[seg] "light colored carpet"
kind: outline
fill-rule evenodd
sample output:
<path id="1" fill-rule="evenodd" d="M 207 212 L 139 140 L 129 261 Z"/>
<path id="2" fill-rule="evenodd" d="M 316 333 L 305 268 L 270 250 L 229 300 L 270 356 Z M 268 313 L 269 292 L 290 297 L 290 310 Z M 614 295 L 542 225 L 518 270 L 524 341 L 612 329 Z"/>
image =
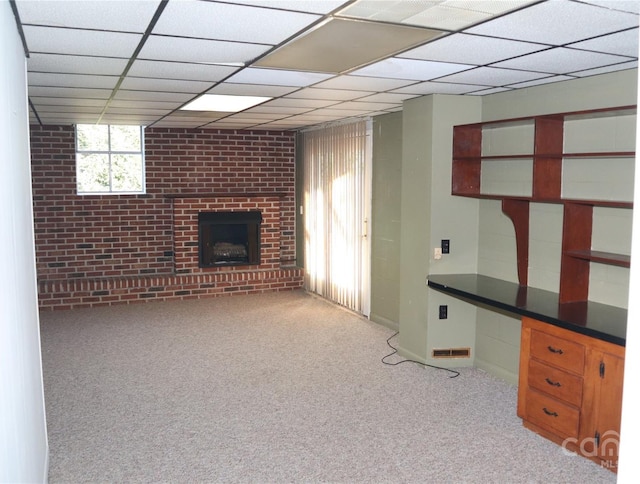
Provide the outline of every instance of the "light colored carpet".
<path id="1" fill-rule="evenodd" d="M 479 370 L 467 367 L 456 379 L 446 372 L 409 363 L 388 367 L 379 360 L 390 352 L 385 340 L 394 333 L 316 297 L 297 291 L 178 302 L 167 302 L 43 313 L 41 317 L 45 390 L 50 450 L 50 482 L 173 482 L 275 483 L 298 482 L 382 483 L 387 482 L 556 482 L 577 483 L 616 482 L 614 474 L 583 458 L 565 455 L 560 447 L 523 428 L 516 414 L 516 388 Z"/>

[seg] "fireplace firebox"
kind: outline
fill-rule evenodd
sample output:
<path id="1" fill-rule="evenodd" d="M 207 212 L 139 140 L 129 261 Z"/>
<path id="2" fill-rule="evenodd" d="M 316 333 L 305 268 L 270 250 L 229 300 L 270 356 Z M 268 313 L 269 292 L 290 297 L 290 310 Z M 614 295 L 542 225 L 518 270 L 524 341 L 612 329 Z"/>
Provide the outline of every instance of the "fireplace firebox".
<path id="1" fill-rule="evenodd" d="M 198 229 L 199 267 L 216 267 L 228 265 L 260 265 L 260 231 L 262 216 L 260 211 L 249 211 L 247 212 L 199 212 L 198 217 Z"/>

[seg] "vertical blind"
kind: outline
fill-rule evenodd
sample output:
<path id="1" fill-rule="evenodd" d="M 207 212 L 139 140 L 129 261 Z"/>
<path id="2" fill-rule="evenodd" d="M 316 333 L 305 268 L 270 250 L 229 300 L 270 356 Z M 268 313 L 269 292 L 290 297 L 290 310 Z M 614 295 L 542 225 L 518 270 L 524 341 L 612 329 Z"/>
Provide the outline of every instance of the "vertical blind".
<path id="1" fill-rule="evenodd" d="M 303 132 L 304 176 L 305 261 L 305 288 L 357 312 L 368 314 L 368 267 L 367 212 L 368 208 L 367 165 L 367 120 L 346 124 L 336 125 Z"/>

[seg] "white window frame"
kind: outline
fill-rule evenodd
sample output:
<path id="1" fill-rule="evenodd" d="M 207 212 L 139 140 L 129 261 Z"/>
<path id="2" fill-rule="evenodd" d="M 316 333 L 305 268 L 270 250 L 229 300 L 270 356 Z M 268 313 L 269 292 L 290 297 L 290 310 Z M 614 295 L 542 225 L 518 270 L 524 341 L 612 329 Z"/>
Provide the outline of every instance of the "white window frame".
<path id="1" fill-rule="evenodd" d="M 76 193 L 79 195 L 142 195 L 146 194 L 146 173 L 145 150 L 144 126 L 132 125 L 127 126 L 136 126 L 140 131 L 140 151 L 115 151 L 111 149 L 111 127 L 116 125 L 107 125 L 108 139 L 108 150 L 80 150 L 78 142 L 78 125 L 76 125 L 74 130 L 76 159 Z M 80 154 L 99 154 L 108 156 L 109 170 L 109 189 L 101 191 L 81 191 L 79 187 L 79 182 L 80 178 L 78 158 Z M 133 155 L 141 155 L 141 171 L 140 175 L 141 191 L 118 191 L 113 189 L 112 164 L 112 155 Z"/>

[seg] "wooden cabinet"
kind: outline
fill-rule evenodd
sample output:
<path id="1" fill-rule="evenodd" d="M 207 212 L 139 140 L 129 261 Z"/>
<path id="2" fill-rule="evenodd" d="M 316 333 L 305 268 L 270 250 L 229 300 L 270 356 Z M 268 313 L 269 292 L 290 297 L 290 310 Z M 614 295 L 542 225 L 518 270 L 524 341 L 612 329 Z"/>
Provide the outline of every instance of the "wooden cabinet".
<path id="1" fill-rule="evenodd" d="M 635 142 L 635 105 L 521 118 L 455 126 L 453 135 L 452 195 L 502 200 L 502 210 L 513 222 L 516 235 L 519 284 L 528 285 L 529 203 L 558 203 L 564 206 L 562 245 L 559 292 L 561 303 L 588 301 L 591 262 L 626 267 L 630 267 L 630 255 L 592 249 L 593 207 L 620 209 L 632 209 L 632 178 Z M 614 168 L 617 163 L 623 163 L 632 171 Z M 592 172 L 594 179 L 584 179 L 585 174 Z M 618 185 L 625 185 L 626 190 L 620 190 Z M 606 177 L 612 177 L 611 183 L 607 183 Z"/>
<path id="2" fill-rule="evenodd" d="M 610 343 L 529 318 L 525 316 L 522 321 L 520 368 L 518 394 L 518 414 L 523 420 L 525 426 L 554 441 L 570 451 L 578 453 L 597 462 L 613 471 L 617 469 L 624 362 L 624 347 Z"/>

